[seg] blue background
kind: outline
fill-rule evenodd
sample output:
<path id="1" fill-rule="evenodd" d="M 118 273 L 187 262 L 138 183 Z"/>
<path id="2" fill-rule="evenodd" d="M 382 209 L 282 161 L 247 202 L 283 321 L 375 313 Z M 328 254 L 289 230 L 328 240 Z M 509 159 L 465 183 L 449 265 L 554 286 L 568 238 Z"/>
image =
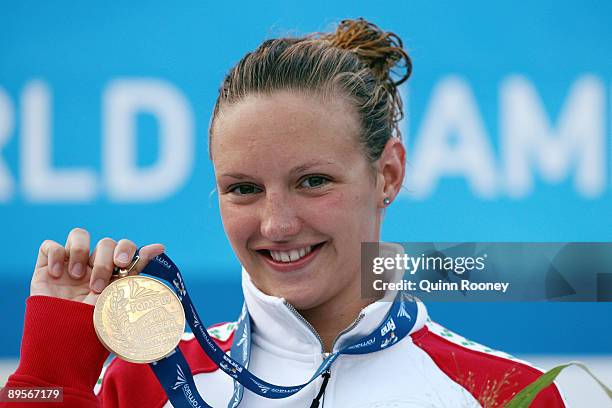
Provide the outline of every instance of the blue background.
<path id="1" fill-rule="evenodd" d="M 505 193 L 501 176 L 495 179 L 500 191 L 490 198 L 478 193 L 460 173 L 441 176 L 431 192 L 417 198 L 408 179 L 405 192 L 389 207 L 383 230 L 383 241 L 543 241 L 612 241 L 610 140 L 612 52 L 611 3 L 602 1 L 564 2 L 409 1 L 384 3 L 382 7 L 366 1 L 310 2 L 270 1 L 220 4 L 195 1 L 172 3 L 158 1 L 89 3 L 65 2 L 3 2 L 0 6 L 0 93 L 8 97 L 12 122 L 6 143 L 0 145 L 0 162 L 15 185 L 0 206 L 0 273 L 4 284 L 0 301 L 0 357 L 17 357 L 22 327 L 24 304 L 39 245 L 45 238 L 62 242 L 75 225 L 90 230 L 93 241 L 108 236 L 118 239 L 127 237 L 139 244 L 162 242 L 182 269 L 201 315 L 209 324 L 235 319 L 240 309 L 240 268 L 223 232 L 215 195 L 213 172 L 207 149 L 207 126 L 221 79 L 234 63 L 268 37 L 325 30 L 343 18 L 361 16 L 401 36 L 414 62 L 414 74 L 404 92 L 408 115 L 402 127 L 409 150 L 409 167 L 416 160 L 418 139 L 426 136 L 422 128 L 425 116 L 433 114 L 432 94 L 447 78 L 458 78 L 468 86 L 492 149 L 490 159 L 501 169 L 502 149 L 500 142 L 500 96 L 503 82 L 517 74 L 535 88 L 552 127 L 556 126 L 573 84 L 586 75 L 596 78 L 604 94 L 603 104 L 592 107 L 603 111 L 605 182 L 601 192 L 587 197 L 576 188 L 574 167 L 567 165 L 568 173 L 558 181 L 549 181 L 533 166 L 534 189 L 518 199 Z M 195 159 L 189 173 L 172 194 L 155 200 L 128 202 L 114 200 L 105 189 L 102 154 L 104 93 L 114 80 L 161 79 L 184 97 L 192 116 Z M 431 318 L 469 338 L 512 353 L 612 353 L 612 303 L 524 304 L 459 304 L 429 303 Z M 24 192 L 22 164 L 23 90 L 35 80 L 44 81 L 51 94 L 52 167 L 66 170 L 86 168 L 95 174 L 95 196 L 85 201 L 32 200 Z M 138 165 L 146 168 L 158 158 L 159 127 L 155 117 L 145 112 L 137 117 Z"/>

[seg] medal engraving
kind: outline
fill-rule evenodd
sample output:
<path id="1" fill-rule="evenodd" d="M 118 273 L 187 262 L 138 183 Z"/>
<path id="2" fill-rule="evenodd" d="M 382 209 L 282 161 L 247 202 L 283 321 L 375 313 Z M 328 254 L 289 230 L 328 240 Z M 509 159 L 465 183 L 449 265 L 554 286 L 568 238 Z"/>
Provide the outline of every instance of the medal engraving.
<path id="1" fill-rule="evenodd" d="M 129 276 L 112 282 L 100 295 L 96 303 L 94 313 L 94 325 L 98 338 L 107 349 L 126 361 L 137 363 L 148 363 L 159 360 L 171 353 L 179 343 L 185 328 L 185 317 L 181 303 L 173 291 L 161 282 L 145 276 Z"/>

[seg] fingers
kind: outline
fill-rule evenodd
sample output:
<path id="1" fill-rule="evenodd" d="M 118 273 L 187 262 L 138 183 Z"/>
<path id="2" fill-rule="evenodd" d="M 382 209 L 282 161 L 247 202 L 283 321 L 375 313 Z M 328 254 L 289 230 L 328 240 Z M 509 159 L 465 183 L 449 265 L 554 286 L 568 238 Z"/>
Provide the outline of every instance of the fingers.
<path id="1" fill-rule="evenodd" d="M 90 253 L 90 237 L 88 231 L 81 228 L 75 228 L 69 233 L 65 247 L 69 259 L 68 268 L 68 272 L 70 276 L 76 279 L 80 279 L 85 275 Z"/>
<path id="2" fill-rule="evenodd" d="M 49 247 L 49 272 L 53 277 L 59 278 L 62 274 L 64 270 L 67 254 L 64 247 L 57 243 L 53 243 L 56 244 Z"/>
<path id="3" fill-rule="evenodd" d="M 151 245 L 144 246 L 140 249 L 139 254 L 140 259 L 135 266 L 134 269 L 137 273 L 140 273 L 152 259 L 161 254 L 165 251 L 165 247 L 161 244 L 149 244 Z"/>
<path id="4" fill-rule="evenodd" d="M 91 290 L 97 293 L 101 293 L 108 284 L 110 280 L 115 264 L 114 263 L 114 255 L 117 244 L 112 238 L 104 238 L 98 242 L 92 256 L 91 264 L 93 265 L 90 280 L 90 286 Z"/>
<path id="5" fill-rule="evenodd" d="M 85 229 L 75 228 L 68 235 L 65 247 L 52 240 L 45 240 L 40 247 L 35 271 L 43 270 L 47 266 L 47 273 L 54 278 L 61 278 L 66 269 L 71 278 L 81 280 L 83 284 L 89 283 L 89 287 L 94 294 L 101 293 L 110 282 L 115 266 L 126 269 L 130 264 L 138 247 L 132 241 L 125 239 L 116 242 L 110 238 L 104 238 L 98 242 L 91 256 L 89 255 L 90 245 L 90 235 Z M 140 258 L 133 270 L 135 274 L 140 273 L 153 258 L 164 252 L 165 248 L 160 244 L 153 244 L 142 247 L 139 253 Z"/>
<path id="6" fill-rule="evenodd" d="M 115 266 L 122 268 L 127 268 L 131 262 L 137 249 L 136 244 L 129 240 L 123 239 L 116 243 L 111 238 L 107 238 L 100 241 L 96 247 L 92 256 L 91 264 L 93 265 L 92 275 L 90 281 L 90 288 L 97 293 L 101 293 L 111 280 L 113 270 Z M 153 244 L 142 247 L 139 253 L 139 260 L 133 270 L 134 273 L 140 273 L 152 258 L 164 252 L 165 248 L 160 244 Z"/>
<path id="7" fill-rule="evenodd" d="M 48 268 L 48 273 L 52 276 L 58 278 L 60 277 L 63 271 L 66 257 L 66 252 L 63 246 L 52 240 L 46 240 L 41 244 L 37 261 L 36 268 L 44 267 L 46 265 Z"/>
<path id="8" fill-rule="evenodd" d="M 131 240 L 123 239 L 118 242 L 114 252 L 114 262 L 118 267 L 123 268 L 128 267 L 132 260 L 136 251 L 137 247 Z"/>

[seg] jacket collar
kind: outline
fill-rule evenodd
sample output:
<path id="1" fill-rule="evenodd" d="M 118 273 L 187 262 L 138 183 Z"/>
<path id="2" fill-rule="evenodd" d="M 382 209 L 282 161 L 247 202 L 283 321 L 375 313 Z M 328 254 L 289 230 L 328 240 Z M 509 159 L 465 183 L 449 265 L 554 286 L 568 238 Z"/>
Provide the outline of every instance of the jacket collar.
<path id="1" fill-rule="evenodd" d="M 252 282 L 248 273 L 243 266 L 242 271 L 242 285 L 245 301 L 251 317 L 252 325 L 253 341 L 274 349 L 280 352 L 284 351 L 291 353 L 320 355 L 322 351 L 322 345 L 315 331 L 305 319 L 282 298 L 268 295 L 259 290 Z M 337 351 L 365 336 L 377 328 L 389 311 L 395 294 L 391 292 L 386 294 L 384 298 L 369 305 L 362 309 L 355 322 L 343 331 L 336 340 L 332 351 Z M 427 319 L 427 312 L 423 302 L 417 302 L 418 310 L 417 320 L 410 333 L 415 332 L 424 326 Z M 400 246 L 385 243 L 384 252 L 396 253 L 401 250 Z M 389 279 L 396 280 L 401 278 L 401 273 L 395 271 Z"/>

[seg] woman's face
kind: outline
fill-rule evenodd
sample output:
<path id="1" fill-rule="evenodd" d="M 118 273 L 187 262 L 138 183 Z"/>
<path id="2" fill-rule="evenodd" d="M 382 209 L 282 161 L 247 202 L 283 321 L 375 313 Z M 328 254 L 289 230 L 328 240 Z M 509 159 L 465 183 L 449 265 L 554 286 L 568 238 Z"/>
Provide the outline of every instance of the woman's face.
<path id="1" fill-rule="evenodd" d="M 304 310 L 319 306 L 333 298 L 343 298 L 343 294 L 354 294 L 360 283 L 360 242 L 379 240 L 380 210 L 383 189 L 375 184 L 372 170 L 357 142 L 359 127 L 358 117 L 351 106 L 341 98 L 326 100 L 319 97 L 285 91 L 266 96 L 250 96 L 236 104 L 225 108 L 215 122 L 211 145 L 223 225 L 235 253 L 257 287 L 265 293 L 284 298 L 298 309 Z"/>

